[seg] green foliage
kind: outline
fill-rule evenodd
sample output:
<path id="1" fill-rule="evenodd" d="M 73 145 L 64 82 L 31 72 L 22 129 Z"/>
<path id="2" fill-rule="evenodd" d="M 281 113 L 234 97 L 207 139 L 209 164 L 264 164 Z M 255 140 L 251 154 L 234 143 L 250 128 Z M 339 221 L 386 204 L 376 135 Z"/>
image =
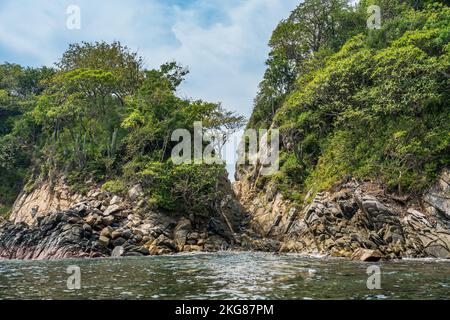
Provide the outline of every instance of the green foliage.
<path id="1" fill-rule="evenodd" d="M 189 71 L 174 62 L 163 64 L 159 69 L 147 70 L 142 69 L 142 58 L 118 42 L 111 43 L 97 42 L 91 43 L 72 44 L 57 64 L 58 70 L 44 68 L 32 69 L 10 64 L 0 65 L 0 179 L 0 211 L 6 212 L 31 175 L 30 180 L 55 178 L 64 174 L 74 191 L 84 194 L 90 189 L 88 183 L 103 183 L 104 190 L 125 195 L 129 187 L 135 183 L 141 183 L 150 202 L 165 210 L 209 216 L 218 199 L 218 181 L 225 173 L 224 166 L 192 165 L 173 166 L 170 160 L 171 149 L 174 144 L 171 140 L 172 132 L 177 129 L 187 129 L 193 132 L 194 122 L 202 120 L 205 132 L 219 133 L 225 140 L 243 125 L 243 118 L 224 109 L 220 104 L 182 99 L 175 94 L 177 89 Z"/>
<path id="2" fill-rule="evenodd" d="M 363 30 L 365 26 L 365 14 L 349 6 L 347 1 L 341 0 L 308 0 L 302 2 L 291 14 L 288 19 L 282 21 L 274 31 L 269 44 L 272 50 L 267 61 L 267 69 L 263 80 L 260 84 L 259 92 L 255 100 L 253 113 L 248 126 L 252 128 L 269 128 L 272 121 L 277 111 L 283 104 L 289 93 L 297 87 L 296 78 L 300 75 L 306 75 L 311 71 L 322 67 L 325 59 L 331 54 L 339 50 L 342 45 L 350 38 Z"/>
<path id="3" fill-rule="evenodd" d="M 126 180 L 140 183 L 143 187 L 151 201 L 160 208 L 169 211 L 178 211 L 200 215 L 209 216 L 213 210 L 214 203 L 220 199 L 220 194 L 218 188 L 218 182 L 225 174 L 225 170 L 223 166 L 215 165 L 173 165 L 170 161 L 164 162 L 152 162 L 148 159 L 144 157 L 136 160 L 127 164 L 124 169 Z"/>
<path id="4" fill-rule="evenodd" d="M 54 74 L 54 70 L 46 67 L 34 69 L 35 68 L 23 68 L 18 65 L 5 63 L 7 64 L 0 65 L 0 182 L 0 214 L 5 214 L 9 212 L 11 207 L 17 196 L 25 184 L 30 174 L 30 168 L 32 156 L 37 137 L 40 132 L 40 128 L 32 120 L 30 113 L 34 106 L 36 101 L 36 95 L 40 94 L 46 87 L 45 82 Z"/>
<path id="5" fill-rule="evenodd" d="M 102 189 L 103 189 L 110 192 L 114 194 L 123 195 L 125 195 L 127 190 L 127 188 L 126 183 L 122 180 L 119 179 L 115 180 L 110 180 L 106 182 L 102 185 Z"/>
<path id="6" fill-rule="evenodd" d="M 128 94 L 132 94 L 139 87 L 143 66 L 143 60 L 136 52 L 132 52 L 128 47 L 123 45 L 120 42 L 116 41 L 112 43 L 100 42 L 90 43 L 86 42 L 71 44 L 57 64 L 60 69 L 65 72 L 80 69 L 101 70 L 107 73 L 109 72 L 118 80 L 117 95 L 122 98 Z"/>
<path id="7" fill-rule="evenodd" d="M 281 180 L 281 189 L 290 190 L 318 191 L 328 188 L 336 182 L 349 177 L 377 181 L 398 192 L 420 192 L 433 181 L 442 168 L 450 164 L 450 111 L 448 107 L 449 89 L 450 9 L 446 6 L 434 3 L 419 12 L 405 2 L 399 1 L 396 6 L 390 1 L 392 16 L 388 15 L 382 29 L 359 34 L 346 42 L 339 51 L 326 57 L 320 66 L 298 76 L 297 87 L 291 91 L 273 118 L 276 126 L 280 127 L 284 141 L 292 141 L 283 152 L 280 174 L 275 179 Z"/>

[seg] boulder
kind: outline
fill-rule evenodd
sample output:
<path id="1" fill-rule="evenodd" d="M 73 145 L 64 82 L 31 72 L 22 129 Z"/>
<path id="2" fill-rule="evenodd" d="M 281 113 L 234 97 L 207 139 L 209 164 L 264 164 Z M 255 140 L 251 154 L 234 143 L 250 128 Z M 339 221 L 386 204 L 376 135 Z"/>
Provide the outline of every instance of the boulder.
<path id="1" fill-rule="evenodd" d="M 100 235 L 101 237 L 105 237 L 110 238 L 113 231 L 114 230 L 110 227 L 105 227 L 105 228 L 101 230 Z"/>
<path id="2" fill-rule="evenodd" d="M 209 233 L 218 235 L 226 239 L 232 239 L 232 234 L 231 234 L 229 229 L 225 224 L 225 223 L 220 220 L 216 218 L 211 218 L 208 225 L 208 229 Z"/>
<path id="3" fill-rule="evenodd" d="M 426 209 L 429 213 L 436 215 L 436 211 L 441 213 L 443 215 L 448 219 L 450 219 L 450 169 L 447 169 L 442 172 L 436 185 L 431 188 L 424 196 L 424 200 L 430 207 Z"/>
<path id="4" fill-rule="evenodd" d="M 126 242 L 126 240 L 124 238 L 120 237 L 112 241 L 112 244 L 115 246 L 121 246 L 125 244 Z"/>
<path id="5" fill-rule="evenodd" d="M 186 218 L 182 218 L 178 223 L 174 230 L 173 235 L 174 240 L 178 247 L 181 248 L 186 244 L 186 240 L 188 235 L 191 231 L 192 229 L 192 225 L 190 220 Z"/>
<path id="6" fill-rule="evenodd" d="M 128 195 L 131 201 L 135 201 L 142 196 L 143 196 L 143 191 L 141 185 L 138 184 L 134 186 L 129 190 Z"/>
<path id="7" fill-rule="evenodd" d="M 122 201 L 122 199 L 120 197 L 116 196 L 114 196 L 110 201 L 109 205 L 111 206 L 115 205 L 119 205 Z"/>
<path id="8" fill-rule="evenodd" d="M 109 225 L 113 224 L 114 220 L 115 220 L 114 216 L 108 215 L 110 216 L 103 217 L 102 221 L 103 225 L 107 226 L 111 226 Z"/>
<path id="9" fill-rule="evenodd" d="M 187 240 L 193 240 L 197 241 L 199 238 L 199 234 L 196 232 L 191 232 L 193 233 L 189 233 L 187 237 Z"/>
<path id="10" fill-rule="evenodd" d="M 122 232 L 119 230 L 114 230 L 111 234 L 111 239 L 115 240 L 116 239 L 121 237 L 122 236 Z"/>
<path id="11" fill-rule="evenodd" d="M 354 260 L 358 260 L 366 262 L 376 262 L 380 260 L 381 260 L 382 256 L 381 252 L 377 250 L 373 250 L 360 248 L 354 252 L 351 258 Z"/>
<path id="12" fill-rule="evenodd" d="M 100 236 L 98 241 L 100 244 L 101 245 L 105 247 L 108 247 L 109 245 L 110 239 L 104 236 Z"/>
<path id="13" fill-rule="evenodd" d="M 88 233 L 92 233 L 92 228 L 89 224 L 85 223 L 84 225 L 83 223 L 83 230 Z"/>
<path id="14" fill-rule="evenodd" d="M 109 206 L 108 206 L 104 212 L 103 213 L 104 216 L 107 216 L 113 214 L 122 210 L 123 208 L 120 206 L 116 204 L 114 204 Z"/>
<path id="15" fill-rule="evenodd" d="M 162 234 L 151 244 L 157 247 L 162 247 L 168 249 L 172 251 L 177 251 L 177 246 L 174 241 L 170 239 L 166 236 Z"/>
<path id="16" fill-rule="evenodd" d="M 133 234 L 131 230 L 127 229 L 125 229 L 122 233 L 122 237 L 126 239 L 129 239 L 133 237 Z"/>

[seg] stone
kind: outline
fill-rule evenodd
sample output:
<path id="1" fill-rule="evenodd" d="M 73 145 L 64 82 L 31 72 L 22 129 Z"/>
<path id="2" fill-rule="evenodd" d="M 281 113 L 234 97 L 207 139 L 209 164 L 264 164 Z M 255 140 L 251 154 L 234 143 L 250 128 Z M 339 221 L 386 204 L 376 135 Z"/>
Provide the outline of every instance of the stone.
<path id="1" fill-rule="evenodd" d="M 103 223 L 103 217 L 101 216 L 97 216 L 97 217 L 93 225 L 94 226 L 101 227 L 101 226 Z"/>
<path id="2" fill-rule="evenodd" d="M 377 250 L 373 250 L 360 248 L 354 252 L 351 258 L 354 260 L 358 260 L 366 262 L 376 262 L 380 260 L 381 260 L 382 256 L 381 252 Z"/>
<path id="3" fill-rule="evenodd" d="M 128 191 L 128 197 L 129 197 L 131 201 L 135 201 L 139 198 L 143 196 L 143 191 L 141 185 L 138 184 L 134 186 Z"/>
<path id="4" fill-rule="evenodd" d="M 80 218 L 78 217 L 69 217 L 67 221 L 69 224 L 75 224 L 79 222 L 80 220 Z"/>
<path id="5" fill-rule="evenodd" d="M 148 241 L 152 241 L 155 239 L 150 236 L 146 235 L 144 236 L 143 237 L 142 242 L 145 243 L 150 242 Z"/>
<path id="6" fill-rule="evenodd" d="M 143 254 L 144 255 L 149 255 L 149 249 L 144 246 L 141 246 L 137 248 L 136 251 Z"/>
<path id="7" fill-rule="evenodd" d="M 104 236 L 100 236 L 98 241 L 102 246 L 107 247 L 109 246 L 110 239 Z"/>
<path id="8" fill-rule="evenodd" d="M 117 196 L 112 196 L 114 197 L 110 200 L 109 205 L 111 206 L 115 205 L 119 205 L 122 201 L 122 199 L 121 198 Z"/>
<path id="9" fill-rule="evenodd" d="M 121 237 L 122 236 L 122 232 L 119 230 L 114 230 L 111 234 L 111 239 L 114 240 Z"/>
<path id="10" fill-rule="evenodd" d="M 190 251 L 193 252 L 198 252 L 203 250 L 204 249 L 200 246 L 196 245 L 191 245 L 190 247 Z"/>
<path id="11" fill-rule="evenodd" d="M 134 241 L 137 243 L 141 243 L 143 239 L 144 238 L 140 235 L 135 235 L 134 237 Z"/>
<path id="12" fill-rule="evenodd" d="M 121 246 L 125 244 L 126 242 L 126 240 L 124 238 L 120 237 L 116 239 L 112 242 L 114 246 Z"/>
<path id="13" fill-rule="evenodd" d="M 92 228 L 89 224 L 85 223 L 84 225 L 83 223 L 83 229 L 85 232 L 92 233 Z"/>
<path id="14" fill-rule="evenodd" d="M 110 238 L 113 230 L 111 227 L 105 227 L 105 228 L 101 230 L 100 235 L 101 237 L 105 237 Z"/>
<path id="15" fill-rule="evenodd" d="M 176 244 L 177 244 L 179 248 L 182 248 L 186 243 L 187 236 L 192 229 L 192 225 L 190 220 L 186 218 L 181 218 L 174 230 L 173 235 L 174 240 Z"/>
<path id="16" fill-rule="evenodd" d="M 441 174 L 437 183 L 424 195 L 424 200 L 430 207 L 426 209 L 430 213 L 436 215 L 436 211 L 441 213 L 443 215 L 448 219 L 450 219 L 450 169 L 445 169 Z"/>
<path id="17" fill-rule="evenodd" d="M 129 239 L 133 237 L 133 234 L 131 230 L 127 229 L 122 232 L 122 237 L 126 239 Z"/>
<path id="18" fill-rule="evenodd" d="M 450 251 L 445 247 L 441 245 L 429 245 L 429 246 L 425 248 L 425 252 L 430 256 L 436 258 L 446 259 L 450 259 Z"/>
<path id="19" fill-rule="evenodd" d="M 103 225 L 107 226 L 111 226 L 109 225 L 113 224 L 114 220 L 115 220 L 114 216 L 108 215 L 110 216 L 103 217 L 102 221 Z"/>
<path id="20" fill-rule="evenodd" d="M 232 239 L 233 237 L 229 229 L 225 224 L 225 223 L 218 219 L 213 217 L 214 218 L 211 218 L 208 224 L 208 233 L 218 235 L 225 239 Z"/>
<path id="21" fill-rule="evenodd" d="M 103 213 L 104 216 L 107 216 L 113 214 L 122 210 L 122 209 L 123 208 L 116 204 L 115 204 L 108 206 L 104 212 Z"/>
<path id="22" fill-rule="evenodd" d="M 174 241 L 170 239 L 166 236 L 162 234 L 153 242 L 153 246 L 154 245 L 158 247 L 164 247 L 173 251 L 175 251 L 177 250 L 177 246 Z"/>
<path id="23" fill-rule="evenodd" d="M 193 233 L 189 233 L 187 237 L 187 240 L 198 240 L 199 238 L 199 234 L 196 232 L 191 232 Z"/>
<path id="24" fill-rule="evenodd" d="M 98 209 L 102 206 L 102 202 L 98 200 L 93 201 L 91 203 L 91 207 L 94 208 Z"/>

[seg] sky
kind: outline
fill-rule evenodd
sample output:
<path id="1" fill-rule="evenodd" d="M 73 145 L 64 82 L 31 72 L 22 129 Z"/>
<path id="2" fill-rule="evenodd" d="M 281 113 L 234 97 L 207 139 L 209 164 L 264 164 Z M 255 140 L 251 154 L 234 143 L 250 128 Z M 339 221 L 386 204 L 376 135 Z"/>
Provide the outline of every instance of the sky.
<path id="1" fill-rule="evenodd" d="M 44 65 L 51 66 L 59 59 L 69 43 L 100 40 L 109 41 L 118 40 L 140 54 L 144 59 L 146 68 L 155 68 L 165 62 L 174 60 L 189 68 L 191 72 L 178 92 L 181 97 L 222 103 L 225 108 L 240 113 L 248 118 L 251 113 L 253 101 L 265 70 L 265 63 L 269 50 L 267 45 L 271 34 L 279 21 L 289 16 L 290 12 L 299 4 L 300 0 L 98 0 L 0 0 L 0 63 L 7 62 L 36 67 Z M 67 28 L 67 22 L 72 20 L 74 11 L 67 13 L 68 8 L 74 4 L 80 9 L 80 29 Z M 230 144 L 227 150 L 235 148 Z"/>

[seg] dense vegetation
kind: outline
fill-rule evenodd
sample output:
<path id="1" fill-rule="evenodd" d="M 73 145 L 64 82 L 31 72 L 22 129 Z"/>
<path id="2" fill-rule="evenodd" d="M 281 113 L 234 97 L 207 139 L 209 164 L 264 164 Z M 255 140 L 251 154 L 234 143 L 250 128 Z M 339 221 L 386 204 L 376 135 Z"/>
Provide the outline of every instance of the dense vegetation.
<path id="1" fill-rule="evenodd" d="M 304 0 L 287 20 L 281 22 L 274 32 L 270 43 L 272 50 L 267 63 L 268 67 L 257 98 L 249 127 L 258 128 L 280 127 L 283 144 L 280 160 L 281 170 L 275 177 L 270 178 L 289 198 L 301 201 L 308 191 L 319 191 L 350 177 L 379 182 L 392 191 L 403 193 L 419 192 L 433 181 L 442 168 L 450 164 L 450 110 L 449 106 L 450 8 L 442 1 L 404 1 L 400 0 L 360 1 L 358 5 L 352 6 L 341 0 Z M 381 30 L 366 28 L 367 9 L 372 3 L 381 6 L 382 20 Z M 263 177 L 260 186 L 269 182 Z"/>
<path id="2" fill-rule="evenodd" d="M 209 214 L 220 196 L 217 189 L 219 180 L 225 175 L 224 165 L 189 164 L 175 165 L 170 160 L 172 146 L 179 142 L 171 141 L 172 132 L 179 128 L 194 131 L 194 121 L 203 121 L 204 131 L 219 131 L 226 135 L 243 125 L 243 118 L 223 109 L 220 104 L 182 99 L 176 95 L 177 88 L 189 71 L 172 62 L 163 65 L 157 70 L 144 70 L 141 57 L 117 42 L 110 44 L 101 42 L 75 44 L 71 45 L 54 69 L 45 68 L 35 69 L 8 64 L 0 65 L 0 211 L 6 212 L 23 187 L 30 188 L 41 181 L 53 181 L 57 178 L 66 177 L 72 187 L 79 192 L 85 192 L 89 187 L 86 181 L 103 184 L 104 188 L 116 193 L 125 193 L 133 184 L 140 183 L 147 195 L 148 205 L 165 210 L 183 213 Z"/>

